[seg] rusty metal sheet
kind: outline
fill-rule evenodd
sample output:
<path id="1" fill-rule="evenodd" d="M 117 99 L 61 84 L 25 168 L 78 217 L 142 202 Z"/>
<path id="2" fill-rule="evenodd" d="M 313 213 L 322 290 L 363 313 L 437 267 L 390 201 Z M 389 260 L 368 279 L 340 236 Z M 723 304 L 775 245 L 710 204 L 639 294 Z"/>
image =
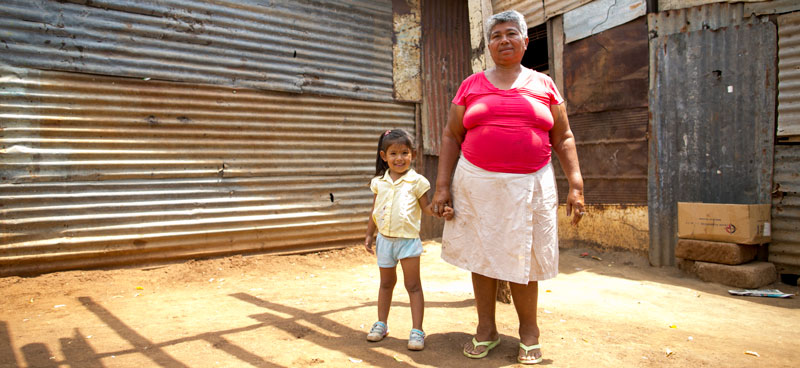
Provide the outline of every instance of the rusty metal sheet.
<path id="1" fill-rule="evenodd" d="M 650 33 L 650 39 L 654 40 L 658 37 L 678 33 L 683 33 L 702 30 L 714 30 L 727 27 L 744 24 L 751 24 L 758 21 L 757 19 L 745 17 L 742 4 L 715 3 L 714 4 L 688 9 L 680 9 L 648 14 L 648 25 Z"/>
<path id="2" fill-rule="evenodd" d="M 422 126 L 424 154 L 438 155 L 442 131 L 446 124 L 450 104 L 462 81 L 471 74 L 471 54 L 467 2 L 458 0 L 444 0 L 442 1 L 426 1 L 422 3 L 423 67 L 423 87 L 425 92 L 423 103 Z"/>
<path id="3" fill-rule="evenodd" d="M 597 0 L 570 11 L 564 14 L 564 26 L 565 42 L 568 43 L 596 34 L 623 24 L 643 16 L 646 14 L 646 5 L 644 0 Z"/>
<path id="4" fill-rule="evenodd" d="M 800 142 L 800 12 L 778 16 L 778 113 L 777 134 L 779 141 L 790 141 Z"/>
<path id="5" fill-rule="evenodd" d="M 367 184 L 374 171 L 376 141 L 383 130 L 398 127 L 415 132 L 415 105 L 253 90 L 213 85 L 135 79 L 6 67 L 0 69 L 0 177 L 0 276 L 67 269 L 261 251 L 296 250 L 354 243 L 362 239 L 372 198 Z"/>
<path id="6" fill-rule="evenodd" d="M 650 62 L 654 77 L 650 99 L 651 118 L 650 123 L 649 182 L 650 263 L 658 266 L 675 264 L 674 247 L 676 243 L 677 201 L 744 204 L 769 203 L 772 180 L 777 78 L 775 69 L 777 54 L 777 33 L 774 23 L 760 23 L 660 36 L 652 41 L 655 58 Z"/>
<path id="7" fill-rule="evenodd" d="M 196 83 L 206 83 L 247 88 L 328 95 L 369 100 L 391 101 L 393 97 L 392 50 L 392 4 L 390 0 L 310 1 L 260 1 L 168 0 L 137 2 L 124 0 L 62 1 L 34 0 L 10 0 L 0 3 L 0 27 L 3 31 L 0 62 L 19 67 Z"/>
<path id="8" fill-rule="evenodd" d="M 648 52 L 647 29 L 645 17 L 636 20 L 584 39 L 565 45 L 563 57 L 567 106 L 569 115 L 631 108 L 647 107 L 648 75 Z"/>
<path id="9" fill-rule="evenodd" d="M 750 2 L 743 4 L 745 14 L 764 15 L 781 14 L 800 11 L 800 3 L 796 0 L 770 0 L 772 1 Z"/>
<path id="10" fill-rule="evenodd" d="M 774 263 L 780 273 L 795 274 L 800 274 L 800 145 L 775 145 L 774 179 L 774 189 L 772 197 L 772 240 L 769 246 L 769 261 Z"/>
<path id="11" fill-rule="evenodd" d="M 512 10 L 516 10 L 523 14 L 525 18 L 528 27 L 531 28 L 545 23 L 546 19 L 544 9 L 544 1 L 515 0 L 492 0 L 492 12 L 496 14 L 505 11 Z"/>
<path id="12" fill-rule="evenodd" d="M 648 109 L 641 108 L 582 114 L 569 116 L 570 125 L 575 136 L 584 184 L 586 204 L 627 204 L 646 205 L 648 172 L 646 131 L 648 122 Z M 569 187 L 557 158 L 553 155 L 554 164 L 560 201 L 565 202 Z"/>
<path id="13" fill-rule="evenodd" d="M 739 3 L 754 2 L 760 2 L 765 0 L 658 0 L 658 10 L 661 11 L 677 10 L 716 4 Z"/>

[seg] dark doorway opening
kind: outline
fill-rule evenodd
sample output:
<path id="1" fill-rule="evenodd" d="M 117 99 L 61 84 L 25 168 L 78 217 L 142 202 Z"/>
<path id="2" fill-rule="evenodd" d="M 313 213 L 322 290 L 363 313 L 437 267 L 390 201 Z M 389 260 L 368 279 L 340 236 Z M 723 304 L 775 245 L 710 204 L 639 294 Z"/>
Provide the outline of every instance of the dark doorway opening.
<path id="1" fill-rule="evenodd" d="M 549 70 L 548 37 L 547 28 L 547 24 L 545 23 L 528 29 L 529 44 L 525 54 L 522 60 L 522 65 L 528 68 L 547 74 Z"/>

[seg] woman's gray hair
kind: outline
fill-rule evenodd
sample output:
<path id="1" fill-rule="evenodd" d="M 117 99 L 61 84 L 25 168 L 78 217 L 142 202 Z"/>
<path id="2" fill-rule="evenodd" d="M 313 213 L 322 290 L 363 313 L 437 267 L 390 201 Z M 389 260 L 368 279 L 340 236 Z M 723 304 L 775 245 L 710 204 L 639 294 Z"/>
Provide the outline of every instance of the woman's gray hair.
<path id="1" fill-rule="evenodd" d="M 510 10 L 499 13 L 493 15 L 487 19 L 486 23 L 485 34 L 486 32 L 487 42 L 491 37 L 491 31 L 493 27 L 499 24 L 510 22 L 516 24 L 523 37 L 527 37 L 527 25 L 523 15 L 519 12 L 515 10 Z"/>

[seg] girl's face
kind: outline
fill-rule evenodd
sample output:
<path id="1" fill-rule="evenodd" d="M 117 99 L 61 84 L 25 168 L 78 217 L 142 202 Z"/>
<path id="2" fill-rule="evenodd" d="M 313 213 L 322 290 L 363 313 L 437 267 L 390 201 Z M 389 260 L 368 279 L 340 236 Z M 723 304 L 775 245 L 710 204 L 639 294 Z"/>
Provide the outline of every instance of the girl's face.
<path id="1" fill-rule="evenodd" d="M 398 175 L 405 174 L 409 169 L 413 159 L 413 153 L 409 146 L 403 144 L 396 143 L 389 145 L 385 151 L 380 151 L 380 156 L 387 164 L 391 173 Z"/>

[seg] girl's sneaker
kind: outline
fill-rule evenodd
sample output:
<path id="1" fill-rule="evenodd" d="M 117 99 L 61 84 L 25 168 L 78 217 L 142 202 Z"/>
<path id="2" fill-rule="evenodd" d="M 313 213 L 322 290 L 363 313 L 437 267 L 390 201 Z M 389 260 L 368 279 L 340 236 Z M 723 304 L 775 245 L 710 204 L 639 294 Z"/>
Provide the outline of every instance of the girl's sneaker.
<path id="1" fill-rule="evenodd" d="M 409 338 L 407 346 L 409 350 L 419 351 L 424 349 L 424 342 L 425 334 L 423 331 L 416 329 L 412 329 Z"/>
<path id="2" fill-rule="evenodd" d="M 372 326 L 370 331 L 367 336 L 367 340 L 372 342 L 376 342 L 382 340 L 388 333 L 388 329 L 387 325 L 383 322 L 377 320 Z"/>

